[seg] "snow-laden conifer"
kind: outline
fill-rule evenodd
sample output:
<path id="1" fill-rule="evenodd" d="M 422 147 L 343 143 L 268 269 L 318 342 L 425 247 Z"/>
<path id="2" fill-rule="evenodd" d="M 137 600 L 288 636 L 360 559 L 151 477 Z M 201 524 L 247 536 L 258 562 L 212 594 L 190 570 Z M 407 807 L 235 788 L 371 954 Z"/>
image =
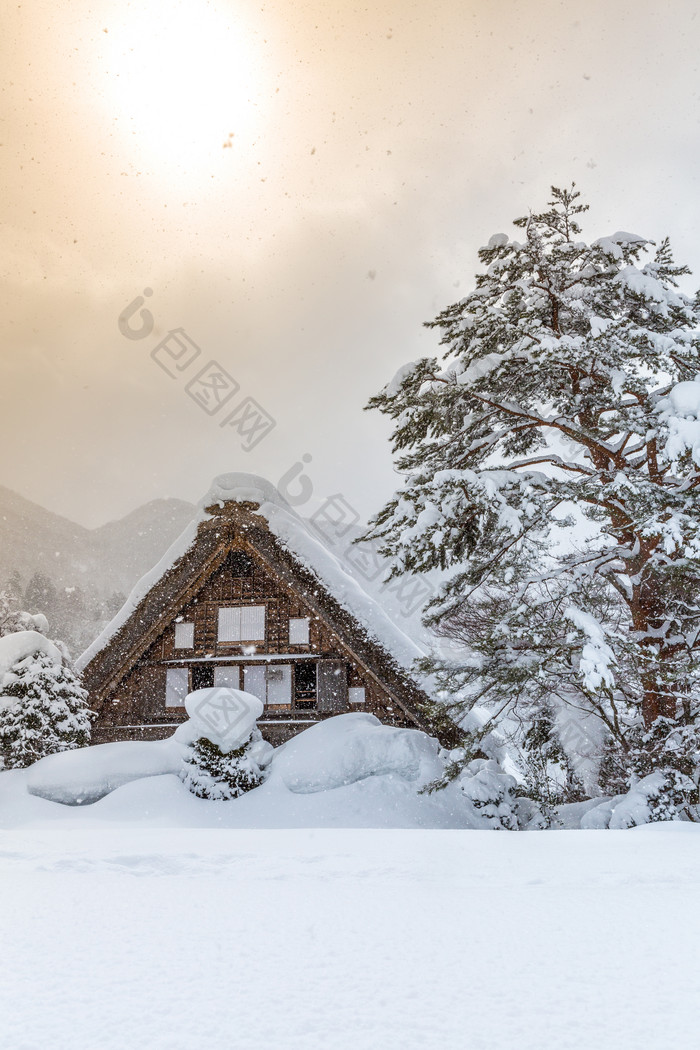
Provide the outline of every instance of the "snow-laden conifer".
<path id="1" fill-rule="evenodd" d="M 630 752 L 629 732 L 641 721 L 649 730 L 659 718 L 688 726 L 698 719 L 700 623 L 700 361 L 700 303 L 680 290 L 677 281 L 689 271 L 674 263 L 670 245 L 621 231 L 587 244 L 580 236 L 579 218 L 586 209 L 574 190 L 553 189 L 547 210 L 515 220 L 518 237 L 496 234 L 478 254 L 483 266 L 472 291 L 427 325 L 442 332 L 443 359 L 422 359 L 407 366 L 369 404 L 394 420 L 393 445 L 404 486 L 373 520 L 370 533 L 393 559 L 395 575 L 441 569 L 445 581 L 426 611 L 426 620 L 447 638 L 441 654 L 423 666 L 435 673 L 457 718 L 477 703 L 505 726 L 525 728 L 549 711 L 554 732 L 594 739 L 599 754 L 612 746 Z"/>
<path id="2" fill-rule="evenodd" d="M 188 789 L 198 797 L 215 800 L 229 800 L 234 799 L 260 785 L 264 779 L 263 767 L 269 760 L 271 749 L 263 740 L 257 726 L 242 745 L 228 752 L 222 751 L 217 744 L 202 736 L 187 747 L 180 778 Z"/>
<path id="3" fill-rule="evenodd" d="M 16 662 L 4 676 L 0 690 L 0 759 L 6 769 L 27 767 L 39 759 L 56 752 L 87 746 L 90 741 L 90 712 L 87 702 L 87 693 L 70 667 L 42 650 L 36 650 Z"/>

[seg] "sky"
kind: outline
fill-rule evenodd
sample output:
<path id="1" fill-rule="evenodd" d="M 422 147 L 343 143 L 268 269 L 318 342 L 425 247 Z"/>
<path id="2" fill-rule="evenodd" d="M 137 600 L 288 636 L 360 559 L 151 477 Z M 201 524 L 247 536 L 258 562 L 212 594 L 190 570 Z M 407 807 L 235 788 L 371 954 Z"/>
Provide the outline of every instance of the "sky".
<path id="1" fill-rule="evenodd" d="M 622 229 L 655 239 L 670 235 L 678 258 L 700 273 L 698 153 L 700 27 L 695 3 L 610 0 L 579 4 L 514 0 L 377 0 L 369 6 L 336 0 L 170 0 L 70 0 L 28 0 L 5 11 L 0 56 L 4 74 L 0 107 L 2 326 L 0 401 L 0 484 L 92 528 L 155 497 L 198 500 L 215 474 L 232 471 L 260 473 L 289 493 L 302 511 L 339 492 L 363 518 L 377 511 L 399 482 L 393 470 L 387 420 L 362 408 L 404 362 L 437 352 L 437 336 L 422 325 L 469 290 L 478 267 L 477 249 L 519 215 L 544 207 L 550 186 L 576 183 L 591 206 L 583 229 L 587 240 Z"/>

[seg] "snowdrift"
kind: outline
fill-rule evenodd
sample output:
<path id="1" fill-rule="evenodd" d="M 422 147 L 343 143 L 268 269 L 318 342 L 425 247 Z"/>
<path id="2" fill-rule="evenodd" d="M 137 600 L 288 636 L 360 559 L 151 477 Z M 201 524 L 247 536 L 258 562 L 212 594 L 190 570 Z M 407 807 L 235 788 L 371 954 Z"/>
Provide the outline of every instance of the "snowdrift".
<path id="1" fill-rule="evenodd" d="M 66 805 L 87 805 L 96 801 L 129 782 L 166 774 L 177 774 L 182 763 L 182 746 L 172 738 L 162 741 L 146 742 L 108 743 L 59 753 L 45 757 L 26 769 L 15 774 L 24 777 L 27 793 Z"/>
<path id="2" fill-rule="evenodd" d="M 200 799 L 191 794 L 179 779 L 186 732 L 159 742 L 125 742 L 99 745 L 52 755 L 23 770 L 0 772 L 0 827 L 75 823 L 197 827 L 320 827 L 439 828 L 480 826 L 470 817 L 457 785 L 436 794 L 421 793 L 421 789 L 444 771 L 437 742 L 420 731 L 387 727 L 370 714 L 351 713 L 323 720 L 274 751 L 264 784 L 235 800 L 223 802 Z"/>
<path id="3" fill-rule="evenodd" d="M 401 778 L 419 788 L 438 778 L 443 773 L 443 766 L 438 757 L 438 742 L 423 732 L 386 726 L 371 714 L 353 713 L 335 717 L 315 725 L 278 748 L 272 763 L 272 771 L 290 792 L 312 793 L 337 789 L 371 777 L 391 775 Z"/>

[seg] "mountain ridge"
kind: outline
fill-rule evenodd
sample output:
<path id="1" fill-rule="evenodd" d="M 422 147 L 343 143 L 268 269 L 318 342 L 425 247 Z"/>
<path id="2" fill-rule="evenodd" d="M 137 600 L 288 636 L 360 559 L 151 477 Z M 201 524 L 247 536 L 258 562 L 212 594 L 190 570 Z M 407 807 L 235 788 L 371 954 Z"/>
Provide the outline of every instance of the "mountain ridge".
<path id="1" fill-rule="evenodd" d="M 99 593 L 128 592 L 139 577 L 151 567 L 195 515 L 196 507 L 185 500 L 156 498 L 134 509 L 122 517 L 93 528 L 88 528 L 25 497 L 13 490 L 0 485 L 0 588 L 15 571 L 25 582 L 37 573 L 44 573 L 58 587 L 74 587 L 85 583 Z"/>

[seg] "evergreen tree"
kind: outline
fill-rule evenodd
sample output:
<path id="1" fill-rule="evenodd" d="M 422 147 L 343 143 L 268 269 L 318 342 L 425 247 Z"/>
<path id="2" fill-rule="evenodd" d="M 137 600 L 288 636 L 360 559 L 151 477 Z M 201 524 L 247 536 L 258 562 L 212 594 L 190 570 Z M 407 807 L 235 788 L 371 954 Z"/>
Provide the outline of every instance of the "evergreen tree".
<path id="1" fill-rule="evenodd" d="M 0 756 L 6 768 L 22 768 L 47 755 L 60 751 L 87 746 L 90 740 L 90 713 L 87 703 L 87 693 L 70 667 L 63 663 L 58 663 L 42 651 L 36 651 L 15 664 L 4 677 L 0 698 Z"/>
<path id="2" fill-rule="evenodd" d="M 9 601 L 16 605 L 22 602 L 24 591 L 21 576 L 16 568 L 12 572 L 4 588 L 4 593 L 7 597 Z"/>
<path id="3" fill-rule="evenodd" d="M 18 610 L 15 596 L 7 589 L 0 592 L 0 637 L 21 630 L 26 629 L 22 623 L 21 619 L 22 615 Z"/>
<path id="4" fill-rule="evenodd" d="M 6 635 L 22 631 L 33 630 L 43 633 L 49 626 L 43 613 L 33 614 L 21 610 L 17 600 L 11 591 L 5 590 L 0 593 L 0 638 Z"/>
<path id="5" fill-rule="evenodd" d="M 54 611 L 57 599 L 57 593 L 56 586 L 50 578 L 42 572 L 34 574 L 28 583 L 24 596 L 24 601 L 27 606 L 43 613 L 48 616 Z"/>
<path id="6" fill-rule="evenodd" d="M 426 660 L 422 670 L 435 673 L 456 719 L 477 703 L 490 709 L 492 718 L 528 729 L 550 709 L 568 707 L 571 719 L 598 720 L 631 769 L 632 734 L 641 720 L 648 730 L 661 718 L 676 726 L 697 722 L 700 696 L 700 519 L 698 513 L 700 419 L 700 303 L 679 291 L 676 280 L 690 271 L 674 263 L 668 239 L 659 243 L 621 232 L 587 244 L 580 237 L 579 217 L 587 210 L 573 187 L 553 190 L 546 210 L 515 220 L 519 240 L 498 233 L 478 255 L 484 267 L 472 291 L 427 325 L 441 330 L 444 360 L 424 359 L 408 365 L 368 404 L 394 419 L 393 447 L 405 485 L 373 520 L 367 538 L 379 539 L 396 575 L 442 569 L 445 583 L 426 609 L 426 622 L 457 644 L 451 656 Z"/>
<path id="7" fill-rule="evenodd" d="M 216 800 L 232 800 L 260 785 L 265 777 L 261 767 L 269 757 L 270 748 L 263 740 L 260 732 L 256 727 L 246 742 L 239 747 L 227 753 L 222 751 L 217 745 L 204 736 L 188 747 L 181 775 L 184 784 L 192 793 L 201 798 Z"/>
<path id="8" fill-rule="evenodd" d="M 554 807 L 561 804 L 581 801 L 586 797 L 579 778 L 573 769 L 568 755 L 560 742 L 550 708 L 544 707 L 526 731 L 522 743 L 522 749 L 525 778 L 524 790 L 527 796 L 538 803 L 549 820 Z"/>

